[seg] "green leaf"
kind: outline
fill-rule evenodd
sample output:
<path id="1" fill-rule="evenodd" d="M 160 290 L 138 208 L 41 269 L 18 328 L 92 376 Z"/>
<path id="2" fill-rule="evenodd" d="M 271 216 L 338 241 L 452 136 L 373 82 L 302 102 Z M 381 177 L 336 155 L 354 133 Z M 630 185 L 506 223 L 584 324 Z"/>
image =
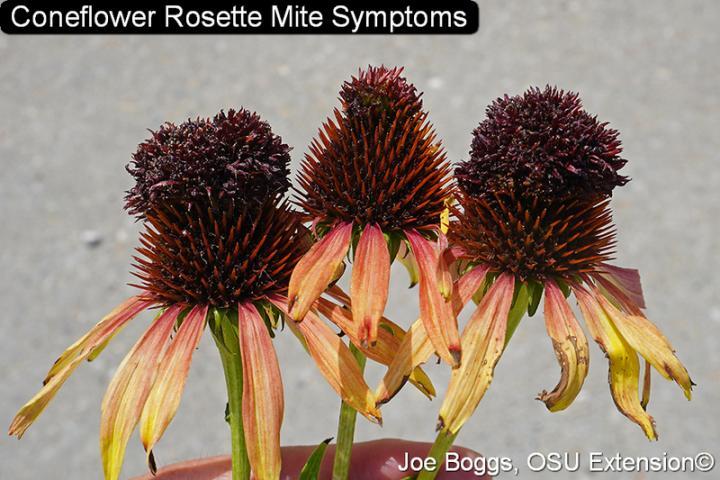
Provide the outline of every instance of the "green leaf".
<path id="1" fill-rule="evenodd" d="M 323 458 L 328 445 L 333 438 L 328 438 L 318 445 L 311 454 L 301 471 L 298 480 L 317 480 L 322 463 Z"/>

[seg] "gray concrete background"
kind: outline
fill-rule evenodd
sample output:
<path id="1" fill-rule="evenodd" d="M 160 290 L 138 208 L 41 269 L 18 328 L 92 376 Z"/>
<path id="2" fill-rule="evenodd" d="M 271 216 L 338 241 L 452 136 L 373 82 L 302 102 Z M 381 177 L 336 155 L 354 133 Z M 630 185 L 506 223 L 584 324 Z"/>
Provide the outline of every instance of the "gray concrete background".
<path id="1" fill-rule="evenodd" d="M 720 52 L 720 4 L 711 1 L 555 2 L 481 2 L 482 24 L 478 35 L 449 37 L 11 37 L 0 34 L 0 143 L 1 273 L 0 423 L 8 425 L 15 410 L 36 391 L 45 372 L 60 352 L 130 293 L 128 267 L 139 227 L 122 211 L 122 196 L 131 181 L 123 169 L 136 145 L 163 121 L 211 115 L 223 108 L 243 105 L 261 113 L 294 149 L 294 169 L 321 122 L 335 105 L 339 84 L 367 63 L 405 66 L 408 78 L 425 92 L 425 104 L 453 162 L 466 157 L 471 132 L 493 97 L 548 83 L 581 92 L 586 108 L 621 131 L 632 182 L 617 193 L 613 203 L 619 231 L 618 263 L 641 269 L 651 318 L 667 333 L 698 385 L 693 402 L 686 402 L 678 388 L 656 376 L 650 408 L 662 437 L 658 443 L 647 443 L 640 430 L 615 410 L 606 383 L 606 360 L 594 345 L 590 373 L 581 396 L 568 411 L 551 415 L 533 396 L 556 383 L 559 370 L 539 316 L 523 322 L 499 366 L 493 386 L 458 441 L 490 456 L 511 456 L 525 478 L 547 478 L 547 474 L 528 474 L 524 459 L 532 451 L 600 451 L 630 455 L 690 455 L 704 450 L 720 455 L 719 272 L 720 232 L 719 108 Z M 0 479 L 99 478 L 98 424 L 101 397 L 115 368 L 148 322 L 145 316 L 123 331 L 98 360 L 80 368 L 22 441 L 0 437 Z M 196 355 L 179 413 L 156 450 L 160 463 L 227 452 L 229 440 L 223 420 L 224 392 L 218 356 L 207 335 Z M 314 443 L 334 434 L 338 401 L 289 333 L 276 341 L 283 371 L 287 404 L 283 438 L 286 444 Z M 382 430 L 361 420 L 358 435 L 361 440 L 389 436 L 431 441 L 439 405 L 406 388 L 384 411 L 385 425 Z M 416 291 L 406 290 L 404 272 L 396 269 L 388 315 L 406 326 L 416 316 Z M 127 452 L 125 475 L 144 473 L 142 448 L 134 437 Z M 442 393 L 448 375 L 445 367 L 427 367 Z M 643 474 L 609 475 L 603 478 L 647 478 Z M 382 371 L 374 367 L 370 372 L 373 385 Z"/>

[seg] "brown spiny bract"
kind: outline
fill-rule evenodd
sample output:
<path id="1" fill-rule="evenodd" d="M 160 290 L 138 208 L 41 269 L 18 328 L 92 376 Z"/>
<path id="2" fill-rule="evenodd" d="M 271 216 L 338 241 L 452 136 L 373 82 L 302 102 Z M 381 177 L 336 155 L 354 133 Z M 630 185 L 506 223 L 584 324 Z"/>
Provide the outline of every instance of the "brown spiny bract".
<path id="1" fill-rule="evenodd" d="M 449 166 L 444 153 L 413 86 L 400 76 L 401 69 L 371 68 L 344 84 L 340 93 L 343 111 L 335 110 L 335 120 L 328 119 L 311 145 L 302 165 L 298 180 L 300 186 L 297 201 L 308 217 L 322 224 L 331 224 L 337 221 L 355 222 L 358 226 L 376 223 L 386 232 L 410 228 L 428 230 L 437 225 L 445 200 L 452 190 Z"/>
<path id="2" fill-rule="evenodd" d="M 511 193 L 498 193 L 481 197 L 462 196 L 460 200 L 463 210 L 454 212 L 458 220 L 452 224 L 448 234 L 449 240 L 463 249 L 468 259 L 475 263 L 489 265 L 493 271 L 511 272 L 521 280 L 569 279 L 577 275 L 593 271 L 597 265 L 610 259 L 615 243 L 615 233 L 608 199 L 545 200 L 538 197 L 527 198 Z"/>
<path id="3" fill-rule="evenodd" d="M 577 94 L 548 87 L 543 90 L 532 88 L 520 96 L 498 98 L 486 109 L 486 117 L 474 131 L 470 159 L 460 164 L 455 171 L 455 177 L 461 189 L 467 194 L 479 196 L 506 191 L 523 191 L 526 196 L 564 197 L 568 198 L 610 196 L 614 187 L 624 185 L 629 179 L 617 173 L 627 162 L 619 156 L 622 150 L 617 131 L 609 128 L 585 111 Z"/>
<path id="4" fill-rule="evenodd" d="M 285 293 L 291 272 L 299 259 L 306 251 L 306 244 L 298 239 L 305 233 L 296 213 L 290 210 L 287 204 L 276 205 L 272 200 L 260 206 L 243 204 L 227 199 L 219 202 L 195 201 L 189 210 L 169 205 L 146 212 L 145 230 L 141 236 L 142 246 L 137 249 L 140 255 L 135 257 L 135 274 L 141 281 L 140 287 L 159 303 L 170 305 L 175 303 L 206 304 L 217 307 L 227 307 L 248 300 L 254 300 L 276 293 Z"/>
<path id="5" fill-rule="evenodd" d="M 241 109 L 237 111 L 220 112 L 212 119 L 189 120 L 179 125 L 168 123 L 152 133 L 152 137 L 139 146 L 127 171 L 135 178 L 136 184 L 126 195 L 126 208 L 131 214 L 142 218 L 152 209 L 170 202 L 188 205 L 198 198 L 210 197 L 221 198 L 233 198 L 236 202 L 261 204 L 269 197 L 279 197 L 289 188 L 289 148 L 257 114 Z"/>

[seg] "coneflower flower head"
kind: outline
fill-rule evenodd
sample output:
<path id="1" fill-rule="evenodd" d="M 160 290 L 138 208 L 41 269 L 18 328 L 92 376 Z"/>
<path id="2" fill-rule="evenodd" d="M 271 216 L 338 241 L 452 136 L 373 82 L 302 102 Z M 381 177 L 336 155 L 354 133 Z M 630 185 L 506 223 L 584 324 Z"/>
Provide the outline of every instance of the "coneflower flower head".
<path id="1" fill-rule="evenodd" d="M 146 229 L 141 235 L 135 274 L 143 282 L 139 287 L 160 304 L 193 303 L 225 308 L 249 300 L 259 300 L 269 295 L 285 294 L 291 270 L 305 251 L 303 242 L 296 241 L 301 227 L 295 214 L 279 198 L 288 188 L 289 148 L 257 114 L 242 109 L 219 113 L 212 119 L 190 120 L 180 125 L 165 124 L 147 141 L 139 145 L 129 171 L 137 182 L 126 196 L 126 207 L 129 212 L 145 219 Z"/>
<path id="2" fill-rule="evenodd" d="M 402 68 L 368 67 L 343 85 L 340 92 L 341 108 L 334 111 L 334 119 L 328 119 L 311 145 L 298 177 L 297 202 L 313 225 L 318 241 L 296 267 L 289 285 L 290 315 L 297 320 L 303 319 L 312 303 L 342 272 L 344 257 L 353 244 L 351 291 L 353 320 L 362 344 L 373 344 L 378 336 L 378 327 L 387 299 L 390 264 L 397 257 L 417 276 L 420 284 L 421 316 L 440 357 L 455 366 L 459 362 L 460 352 L 456 321 L 449 303 L 449 272 L 442 258 L 445 242 L 440 223 L 453 189 L 448 162 L 423 108 L 420 94 L 402 75 Z"/>
<path id="3" fill-rule="evenodd" d="M 407 82 L 400 68 L 370 67 L 343 84 L 340 94 L 342 109 L 335 111 L 335 122 L 329 120 L 311 146 L 298 179 L 302 189 L 298 194 L 298 203 L 312 220 L 322 224 L 332 225 L 336 222 L 353 222 L 359 227 L 376 223 L 384 232 L 401 231 L 406 228 L 421 230 L 434 230 L 450 193 L 450 170 L 443 151 L 422 108 L 422 100 L 414 85 Z"/>
<path id="4" fill-rule="evenodd" d="M 473 298 L 479 304 L 462 334 L 463 363 L 453 371 L 448 391 L 440 411 L 439 428 L 455 434 L 476 408 L 492 380 L 495 366 L 524 313 L 534 314 L 544 294 L 546 327 L 562 371 L 561 382 L 550 392 L 544 391 L 538 396 L 551 412 L 567 408 L 580 391 L 589 367 L 588 342 L 565 298 L 574 293 L 592 335 L 609 358 L 611 392 L 619 410 L 640 426 L 651 440 L 657 437 L 653 420 L 645 410 L 649 396 L 650 365 L 664 377 L 678 382 L 689 399 L 692 381 L 667 340 L 641 311 L 645 307 L 638 271 L 608 265 L 615 243 L 615 234 L 609 203 L 613 188 L 629 181 L 617 172 L 624 166 L 618 133 L 583 110 L 578 95 L 548 87 L 543 90 L 532 88 L 522 96 L 498 98 L 487 110 L 487 116 L 475 130 L 469 159 L 458 166 L 455 172 L 460 192 L 456 220 L 451 224 L 447 238 L 458 250 L 458 267 L 463 274 L 453 290 L 459 307 Z M 640 369 L 638 355 L 646 359 L 643 398 L 639 398 Z M 415 351 L 411 367 L 429 356 L 429 349 Z"/>
<path id="5" fill-rule="evenodd" d="M 155 470 L 153 449 L 176 413 L 192 359 L 207 323 L 220 347 L 242 359 L 242 415 L 248 456 L 255 478 L 275 480 L 280 476 L 280 430 L 284 407 L 280 368 L 270 339 L 287 305 L 286 290 L 291 271 L 308 246 L 306 229 L 281 196 L 287 188 L 288 148 L 256 114 L 242 110 L 219 114 L 211 120 L 190 120 L 178 126 L 166 124 L 139 146 L 129 170 L 137 182 L 127 195 L 127 209 L 145 222 L 135 267 L 141 293 L 121 304 L 65 352 L 52 367 L 40 392 L 19 411 L 10 428 L 10 433 L 21 437 L 83 360 L 95 358 L 118 331 L 141 312 L 154 307 L 161 311 L 120 365 L 103 399 L 100 442 L 105 478 L 118 479 L 128 439 L 138 424 L 151 471 Z M 350 350 L 314 313 L 301 326 L 291 325 L 330 384 L 349 405 L 370 418 L 380 418 L 374 399 Z M 380 356 L 388 363 L 387 353 L 399 339 L 386 339 Z M 417 383 L 430 385 L 426 376 L 419 370 L 412 376 Z M 326 310 L 340 307 L 325 300 Z"/>

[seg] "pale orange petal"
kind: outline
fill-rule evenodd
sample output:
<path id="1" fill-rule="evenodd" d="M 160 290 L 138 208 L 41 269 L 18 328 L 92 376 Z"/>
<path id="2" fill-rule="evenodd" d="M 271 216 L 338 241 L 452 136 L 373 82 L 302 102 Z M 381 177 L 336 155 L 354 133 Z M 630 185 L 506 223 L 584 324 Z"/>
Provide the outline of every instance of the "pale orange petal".
<path id="1" fill-rule="evenodd" d="M 120 364 L 103 398 L 100 435 L 100 442 L 105 480 L 115 480 L 119 478 L 127 443 L 140 418 L 144 405 L 153 383 L 158 367 L 159 360 L 165 349 L 178 316 L 183 308 L 179 306 L 172 306 L 162 313 L 152 324 Z"/>
<path id="2" fill-rule="evenodd" d="M 355 253 L 351 280 L 352 316 L 358 330 L 358 337 L 362 345 L 372 344 L 376 342 L 378 337 L 378 326 L 387 302 L 390 274 L 390 257 L 387 245 L 382 231 L 377 224 L 366 226 L 360 237 Z"/>
<path id="3" fill-rule="evenodd" d="M 37 418 L 56 394 L 67 379 L 79 365 L 82 361 L 90 357 L 129 321 L 143 311 L 151 306 L 153 302 L 141 297 L 132 297 L 116 308 L 91 329 L 88 333 L 76 342 L 61 355 L 50 370 L 46 378 L 42 389 L 18 411 L 9 429 L 9 434 L 21 438 L 25 431 Z"/>
<path id="4" fill-rule="evenodd" d="M 355 358 L 347 346 L 311 309 L 302 322 L 294 322 L 289 319 L 288 326 L 296 331 L 303 339 L 309 353 L 315 361 L 320 371 L 330 385 L 346 403 L 370 420 L 376 422 L 381 422 L 381 414 L 375 404 L 375 398 L 364 380 L 363 375 Z M 287 315 L 287 306 L 277 295 L 268 299 Z"/>
<path id="5" fill-rule="evenodd" d="M 148 463 L 150 468 L 154 473 L 155 465 L 152 450 L 172 420 L 178 408 L 192 360 L 193 354 L 201 338 L 205 325 L 208 310 L 208 306 L 195 306 L 185 317 L 170 344 L 164 353 L 160 361 L 155 381 L 149 394 L 142 412 L 140 422 L 140 437 L 148 456 Z"/>
<path id="6" fill-rule="evenodd" d="M 352 314 L 347 308 L 343 307 L 321 297 L 317 302 L 318 311 L 330 320 L 349 336 L 350 341 L 354 344 L 369 358 L 384 365 L 389 365 L 394 359 L 400 345 L 406 334 L 402 328 L 384 317 L 380 321 L 381 326 L 378 331 L 378 339 L 374 346 L 363 345 L 357 333 L 353 320 Z M 418 367 L 412 370 L 408 379 L 424 394 L 430 398 L 434 397 L 435 391 L 431 381 L 422 369 Z"/>
<path id="7" fill-rule="evenodd" d="M 549 280 L 545 284 L 545 321 L 547 331 L 552 341 L 556 356 L 561 368 L 561 379 L 555 388 L 550 392 L 544 391 L 538 396 L 539 400 L 543 401 L 548 409 L 553 412 L 563 410 L 571 404 L 580 391 L 586 377 L 589 365 L 589 351 L 586 337 L 560 289 L 553 281 Z"/>
<path id="8" fill-rule="evenodd" d="M 504 349 L 508 316 L 512 302 L 515 279 L 509 274 L 503 274 L 495 280 L 465 327 L 462 337 L 464 360 L 459 368 L 453 370 L 447 392 L 439 413 L 439 429 L 455 434 L 470 417 L 483 397 L 492 380 L 495 366 Z"/>
<path id="9" fill-rule="evenodd" d="M 331 230 L 302 257 L 295 267 L 291 276 L 288 289 L 288 295 L 290 318 L 296 320 L 302 320 L 315 301 L 335 278 L 337 271 L 341 266 L 349 247 L 352 234 L 352 223 L 343 223 Z"/>
<path id="10" fill-rule="evenodd" d="M 652 440 L 658 439 L 653 419 L 642 407 L 638 392 L 639 388 L 640 366 L 636 352 L 628 343 L 613 323 L 596 298 L 597 292 L 592 293 L 582 287 L 572 287 L 591 334 L 607 356 L 610 364 L 609 371 L 609 382 L 612 396 L 618 409 L 627 417 L 641 427 L 648 438 Z"/>
<path id="11" fill-rule="evenodd" d="M 243 425 L 248 455 L 254 476 L 258 480 L 274 480 L 279 478 L 281 467 L 280 442 L 280 430 L 283 418 L 284 404 L 282 381 L 278 362 L 266 324 L 252 304 L 240 304 L 238 308 L 238 334 L 243 370 L 243 384 L 242 407 Z"/>
<path id="12" fill-rule="evenodd" d="M 390 364 L 386 373 L 376 391 L 377 400 L 379 404 L 385 403 L 392 399 L 402 387 L 408 376 L 429 359 L 435 351 L 430 342 L 421 319 L 417 319 L 403 338 Z M 486 267 L 476 267 L 455 282 L 453 293 L 453 311 L 457 315 L 470 300 L 473 295 L 482 284 L 488 271 Z"/>
<path id="13" fill-rule="evenodd" d="M 438 262 L 438 252 L 431 243 L 414 230 L 409 230 L 405 232 L 415 258 L 418 264 L 420 279 L 420 315 L 427 334 L 439 357 L 455 368 L 460 364 L 461 356 L 461 348 L 456 316 L 453 312 L 452 304 L 442 296 L 437 282 Z"/>
<path id="14" fill-rule="evenodd" d="M 628 315 L 622 312 L 603 296 L 599 295 L 597 299 L 619 332 L 631 347 L 650 363 L 664 378 L 675 381 L 683 390 L 688 400 L 690 400 L 693 383 L 686 369 L 677 357 L 671 344 L 658 328 L 651 322 L 642 316 L 636 315 Z"/>

